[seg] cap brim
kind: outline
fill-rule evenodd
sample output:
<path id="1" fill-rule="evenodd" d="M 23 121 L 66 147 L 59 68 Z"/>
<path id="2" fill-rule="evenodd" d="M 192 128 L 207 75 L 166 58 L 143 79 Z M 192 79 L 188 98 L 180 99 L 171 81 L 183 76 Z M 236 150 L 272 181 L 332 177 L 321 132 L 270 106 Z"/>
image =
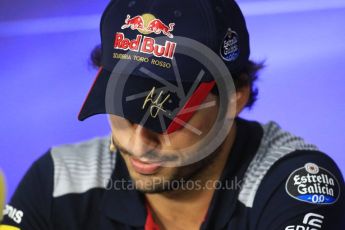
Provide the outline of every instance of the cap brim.
<path id="1" fill-rule="evenodd" d="M 142 92 L 147 92 L 151 90 L 153 86 L 157 86 L 158 83 L 151 79 L 143 77 L 133 76 L 129 77 L 124 88 L 124 93 L 121 100 L 117 95 L 117 103 L 122 103 L 122 112 L 118 113 L 112 110 L 106 109 L 106 92 L 109 79 L 110 79 L 111 73 L 103 68 L 100 68 L 95 80 L 85 100 L 78 117 L 80 121 L 97 114 L 108 114 L 108 113 L 121 116 L 134 123 L 141 124 L 141 120 L 145 116 L 145 112 L 142 108 L 145 98 L 131 101 L 125 99 L 129 97 L 133 97 L 134 94 L 142 94 Z M 179 110 L 179 112 L 172 117 L 165 117 L 164 120 L 166 127 L 162 127 L 160 120 L 149 117 L 143 126 L 155 132 L 162 133 L 172 133 L 182 128 L 190 119 L 215 85 L 215 81 L 209 82 L 201 82 L 200 84 L 190 96 L 186 102 L 182 105 L 177 101 L 173 101 L 173 107 L 182 106 Z M 183 85 L 187 89 L 191 88 L 192 83 L 186 81 Z"/>
<path id="2" fill-rule="evenodd" d="M 108 71 L 101 67 L 98 72 L 95 79 L 93 84 L 89 91 L 89 92 L 83 104 L 78 116 L 78 120 L 82 121 L 89 117 L 90 117 L 97 114 L 106 114 L 105 101 L 106 89 L 109 78 L 111 74 L 112 73 Z"/>

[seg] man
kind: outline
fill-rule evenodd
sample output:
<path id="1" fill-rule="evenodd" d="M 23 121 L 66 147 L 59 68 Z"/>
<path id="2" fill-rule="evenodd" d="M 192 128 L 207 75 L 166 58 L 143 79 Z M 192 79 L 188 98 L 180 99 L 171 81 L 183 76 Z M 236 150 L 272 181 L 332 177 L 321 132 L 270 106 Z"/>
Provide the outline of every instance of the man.
<path id="1" fill-rule="evenodd" d="M 99 113 L 108 113 L 112 137 L 98 138 L 85 142 L 51 148 L 44 156 L 34 163 L 23 179 L 4 211 L 4 218 L 0 230 L 13 229 L 237 229 L 267 230 L 286 229 L 344 229 L 345 190 L 343 177 L 335 163 L 313 145 L 305 143 L 302 139 L 284 131 L 274 121 L 264 125 L 239 118 L 239 113 L 254 103 L 257 92 L 253 84 L 261 66 L 249 61 L 249 37 L 242 13 L 234 1 L 226 0 L 154 1 L 112 1 L 105 10 L 101 22 L 102 47 L 93 53 L 93 60 L 100 70 L 79 114 L 80 121 Z"/>

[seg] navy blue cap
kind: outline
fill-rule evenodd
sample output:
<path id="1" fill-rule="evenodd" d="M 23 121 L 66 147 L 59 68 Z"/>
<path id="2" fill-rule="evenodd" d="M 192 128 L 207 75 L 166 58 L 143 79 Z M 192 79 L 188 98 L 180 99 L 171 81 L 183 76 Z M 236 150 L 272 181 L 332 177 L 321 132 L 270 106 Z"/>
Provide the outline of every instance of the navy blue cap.
<path id="1" fill-rule="evenodd" d="M 83 120 L 95 114 L 109 113 L 106 108 L 106 92 L 109 79 L 114 68 L 120 60 L 140 64 L 131 74 L 124 85 L 122 98 L 117 101 L 122 104 L 123 112 L 119 115 L 132 122 L 140 124 L 148 109 L 150 115 L 144 126 L 156 132 L 163 133 L 169 133 L 177 130 L 192 117 L 193 113 L 187 113 L 186 109 L 200 105 L 215 86 L 215 82 L 212 75 L 206 71 L 198 86 L 193 88 L 193 85 L 203 64 L 187 56 L 176 53 L 176 49 L 179 45 L 174 38 L 180 36 L 195 40 L 205 45 L 217 54 L 224 62 L 231 73 L 238 73 L 248 62 L 250 52 L 249 45 L 249 37 L 244 18 L 236 2 L 232 0 L 194 0 L 180 1 L 158 0 L 124 1 L 114 0 L 109 3 L 103 14 L 101 21 L 101 37 L 102 57 L 101 62 L 102 66 L 79 114 L 78 120 Z M 182 85 L 185 91 L 194 90 L 193 94 L 189 94 L 189 98 L 182 103 L 178 95 L 168 89 L 160 90 L 165 87 L 154 76 L 162 77 L 167 82 L 176 83 L 176 78 L 173 66 L 176 62 L 180 72 Z M 160 112 L 165 112 L 164 119 L 166 127 L 161 127 L 160 122 L 156 115 Z M 147 92 L 147 96 L 128 101 L 131 96 L 139 93 Z M 152 102 L 164 102 L 165 109 L 152 106 Z M 120 72 L 117 77 L 122 77 Z"/>

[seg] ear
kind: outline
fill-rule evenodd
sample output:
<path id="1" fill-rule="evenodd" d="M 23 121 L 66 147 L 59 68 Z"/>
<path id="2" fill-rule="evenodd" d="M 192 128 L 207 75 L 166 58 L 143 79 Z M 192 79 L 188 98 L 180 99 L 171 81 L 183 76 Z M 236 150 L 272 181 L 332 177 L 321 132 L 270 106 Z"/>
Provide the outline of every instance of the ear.
<path id="1" fill-rule="evenodd" d="M 236 90 L 236 116 L 244 109 L 249 99 L 250 93 L 250 86 L 248 85 L 249 86 L 244 86 Z"/>

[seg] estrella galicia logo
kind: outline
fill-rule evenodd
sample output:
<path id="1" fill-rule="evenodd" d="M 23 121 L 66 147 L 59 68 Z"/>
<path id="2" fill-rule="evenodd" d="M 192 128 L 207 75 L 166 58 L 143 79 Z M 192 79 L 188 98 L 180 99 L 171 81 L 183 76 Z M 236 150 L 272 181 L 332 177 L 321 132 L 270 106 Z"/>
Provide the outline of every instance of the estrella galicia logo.
<path id="1" fill-rule="evenodd" d="M 286 183 L 286 190 L 288 194 L 295 199 L 305 202 L 313 204 L 331 204 L 335 203 L 338 199 L 340 195 L 340 187 L 338 182 L 335 176 L 327 170 L 313 163 L 307 163 L 305 166 L 294 171 L 289 177 Z"/>
<path id="2" fill-rule="evenodd" d="M 220 52 L 221 57 L 226 61 L 235 61 L 238 57 L 240 53 L 239 44 L 238 34 L 230 28 L 229 28 L 225 36 L 221 45 Z"/>

